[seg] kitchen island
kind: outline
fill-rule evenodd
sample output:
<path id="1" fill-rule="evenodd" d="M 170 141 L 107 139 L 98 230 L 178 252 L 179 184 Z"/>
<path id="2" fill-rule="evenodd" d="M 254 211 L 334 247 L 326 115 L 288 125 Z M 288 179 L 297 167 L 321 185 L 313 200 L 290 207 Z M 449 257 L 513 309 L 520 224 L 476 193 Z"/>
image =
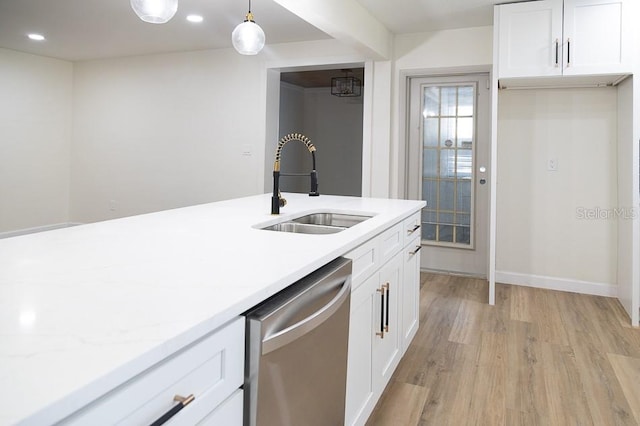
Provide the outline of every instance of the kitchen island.
<path id="1" fill-rule="evenodd" d="M 270 215 L 271 198 L 268 194 L 153 213 L 0 240 L 0 397 L 5 402 L 0 413 L 0 424 L 49 424 L 59 421 L 237 317 L 245 311 L 339 256 L 343 255 L 420 210 L 424 203 L 416 201 L 329 196 L 311 197 L 300 194 L 285 194 L 289 202 L 279 217 Z M 305 235 L 257 229 L 293 217 L 319 211 L 372 215 L 371 219 L 338 233 L 326 235 Z"/>

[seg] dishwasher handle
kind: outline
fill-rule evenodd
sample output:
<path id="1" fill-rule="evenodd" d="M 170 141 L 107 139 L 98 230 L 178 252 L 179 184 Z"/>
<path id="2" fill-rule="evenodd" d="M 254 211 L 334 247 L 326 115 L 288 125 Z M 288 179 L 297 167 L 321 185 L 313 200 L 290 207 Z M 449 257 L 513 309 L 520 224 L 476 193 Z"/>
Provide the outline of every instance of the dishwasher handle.
<path id="1" fill-rule="evenodd" d="M 265 355 L 282 347 L 308 333 L 320 325 L 333 315 L 342 305 L 350 295 L 351 287 L 351 279 L 350 275 L 345 281 L 336 296 L 327 304 L 306 318 L 264 339 L 262 343 L 262 354 Z"/>

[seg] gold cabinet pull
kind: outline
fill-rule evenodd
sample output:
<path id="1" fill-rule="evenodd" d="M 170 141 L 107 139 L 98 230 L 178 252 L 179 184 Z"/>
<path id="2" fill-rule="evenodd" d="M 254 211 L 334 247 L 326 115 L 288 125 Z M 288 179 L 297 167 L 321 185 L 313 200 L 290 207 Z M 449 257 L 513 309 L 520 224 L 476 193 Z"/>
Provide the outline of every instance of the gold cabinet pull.
<path id="1" fill-rule="evenodd" d="M 185 397 L 178 395 L 174 395 L 173 401 L 179 402 L 155 421 L 150 426 L 161 426 L 173 417 L 187 405 L 192 402 L 195 398 L 193 394 L 188 395 L 190 396 Z"/>

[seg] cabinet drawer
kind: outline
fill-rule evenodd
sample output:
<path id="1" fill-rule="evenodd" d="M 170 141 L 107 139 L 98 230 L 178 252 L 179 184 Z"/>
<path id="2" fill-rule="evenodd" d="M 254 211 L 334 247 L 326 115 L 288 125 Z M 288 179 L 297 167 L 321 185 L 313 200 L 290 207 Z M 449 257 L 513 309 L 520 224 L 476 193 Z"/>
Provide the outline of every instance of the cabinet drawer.
<path id="1" fill-rule="evenodd" d="M 398 223 L 382 233 L 378 239 L 380 242 L 380 265 L 382 265 L 392 258 L 403 246 L 404 241 L 403 232 L 403 223 Z"/>
<path id="2" fill-rule="evenodd" d="M 173 401 L 175 395 L 187 396 L 193 394 L 196 399 L 181 410 L 176 416 L 187 418 L 191 408 L 197 409 L 206 405 L 199 402 L 201 398 L 207 400 L 208 412 L 221 403 L 242 385 L 244 372 L 244 338 L 245 322 L 243 317 L 239 317 L 220 329 L 208 335 L 137 376 L 95 401 L 63 421 L 62 424 L 93 425 L 121 424 L 126 425 L 139 425 L 150 424 L 172 408 L 177 403 Z"/>
<path id="3" fill-rule="evenodd" d="M 343 256 L 352 260 L 352 292 L 361 284 L 373 273 L 378 269 L 380 263 L 379 260 L 379 237 L 375 237 Z"/>
<path id="4" fill-rule="evenodd" d="M 418 212 L 403 221 L 403 230 L 404 242 L 403 246 L 405 246 L 411 242 L 416 237 L 420 236 L 421 232 L 421 214 L 422 213 Z"/>
<path id="5" fill-rule="evenodd" d="M 173 418 L 171 422 L 166 423 L 167 426 L 193 425 L 202 426 L 243 426 L 243 390 L 237 389 L 228 399 L 223 402 L 212 411 L 211 410 L 212 406 L 209 404 L 203 404 L 202 407 L 207 409 L 206 413 L 203 417 L 199 413 L 188 418 L 179 418 L 180 413 Z M 187 411 L 186 408 L 181 411 Z"/>

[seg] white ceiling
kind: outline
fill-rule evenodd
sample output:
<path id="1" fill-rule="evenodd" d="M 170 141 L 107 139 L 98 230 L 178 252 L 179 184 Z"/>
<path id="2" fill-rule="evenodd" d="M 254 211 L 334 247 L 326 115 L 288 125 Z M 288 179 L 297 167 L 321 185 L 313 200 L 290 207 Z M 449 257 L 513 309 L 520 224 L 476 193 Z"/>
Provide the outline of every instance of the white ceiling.
<path id="1" fill-rule="evenodd" d="M 221 48 L 230 47 L 230 35 L 234 27 L 243 20 L 249 1 L 237 0 L 179 0 L 178 11 L 172 20 L 162 25 L 143 23 L 132 11 L 128 0 L 0 0 L 0 47 L 73 61 L 110 57 L 138 55 L 165 52 Z M 395 34 L 472 26 L 492 25 L 492 0 L 356 0 Z M 267 36 L 267 43 L 279 43 L 323 39 L 329 36 L 302 20 L 271 0 L 254 0 L 251 5 L 256 21 L 262 26 Z M 197 24 L 187 22 L 185 17 L 193 12 L 204 16 L 204 22 Z M 31 32 L 41 33 L 48 39 L 43 42 L 30 41 L 25 35 Z M 353 22 L 357 26 L 357 16 Z"/>

